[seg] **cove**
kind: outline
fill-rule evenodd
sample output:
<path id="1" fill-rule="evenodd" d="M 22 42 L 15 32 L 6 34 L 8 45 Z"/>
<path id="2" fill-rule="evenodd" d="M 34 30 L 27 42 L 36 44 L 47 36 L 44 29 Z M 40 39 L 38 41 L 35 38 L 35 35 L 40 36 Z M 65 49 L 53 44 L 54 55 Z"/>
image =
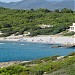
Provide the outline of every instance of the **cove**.
<path id="1" fill-rule="evenodd" d="M 45 57 L 58 55 L 62 56 L 67 55 L 72 52 L 75 52 L 75 48 L 51 48 L 52 45 L 48 44 L 36 43 L 20 42 L 0 42 L 0 62 L 16 61 L 27 61 L 36 59 Z"/>

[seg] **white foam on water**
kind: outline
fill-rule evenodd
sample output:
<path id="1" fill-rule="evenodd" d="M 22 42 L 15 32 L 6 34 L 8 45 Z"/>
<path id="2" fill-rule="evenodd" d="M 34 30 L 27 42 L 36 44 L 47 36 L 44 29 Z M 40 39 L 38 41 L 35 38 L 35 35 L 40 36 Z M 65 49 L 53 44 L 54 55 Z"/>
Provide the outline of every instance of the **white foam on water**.
<path id="1" fill-rule="evenodd" d="M 21 44 L 19 45 L 23 45 L 25 44 Z"/>
<path id="2" fill-rule="evenodd" d="M 0 43 L 1 44 L 6 44 L 4 43 Z"/>

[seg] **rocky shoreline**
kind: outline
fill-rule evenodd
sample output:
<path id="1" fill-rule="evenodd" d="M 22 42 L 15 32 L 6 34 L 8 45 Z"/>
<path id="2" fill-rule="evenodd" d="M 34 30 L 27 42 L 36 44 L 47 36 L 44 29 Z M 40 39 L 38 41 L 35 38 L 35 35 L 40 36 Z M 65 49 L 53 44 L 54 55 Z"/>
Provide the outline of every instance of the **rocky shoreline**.
<path id="1" fill-rule="evenodd" d="M 14 65 L 22 63 L 31 62 L 29 61 L 11 61 L 7 62 L 0 62 L 0 68 L 2 68 Z"/>
<path id="2" fill-rule="evenodd" d="M 69 44 L 65 45 L 53 45 L 52 48 L 70 48 L 75 47 L 75 44 Z"/>

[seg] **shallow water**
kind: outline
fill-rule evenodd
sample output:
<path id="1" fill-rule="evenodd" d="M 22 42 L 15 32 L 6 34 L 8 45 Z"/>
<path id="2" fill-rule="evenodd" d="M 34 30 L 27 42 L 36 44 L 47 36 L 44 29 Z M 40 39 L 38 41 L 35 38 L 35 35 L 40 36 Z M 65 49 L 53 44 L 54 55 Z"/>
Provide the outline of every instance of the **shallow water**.
<path id="1" fill-rule="evenodd" d="M 21 60 L 19 61 L 24 60 L 31 60 L 40 58 L 49 56 L 62 55 L 62 56 L 65 55 L 69 54 L 71 52 L 75 52 L 75 48 L 51 48 L 52 45 L 47 44 L 33 43 L 19 42 L 0 42 L 0 62 L 13 61 L 17 61 Z"/>

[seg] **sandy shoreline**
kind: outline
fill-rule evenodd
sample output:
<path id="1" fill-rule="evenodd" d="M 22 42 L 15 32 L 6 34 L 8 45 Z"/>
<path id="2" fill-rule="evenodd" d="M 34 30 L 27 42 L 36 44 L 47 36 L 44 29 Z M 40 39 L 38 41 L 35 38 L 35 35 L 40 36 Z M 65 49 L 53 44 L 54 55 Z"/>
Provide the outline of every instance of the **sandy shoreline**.
<path id="1" fill-rule="evenodd" d="M 75 38 L 74 37 L 70 37 L 58 36 L 38 36 L 36 37 L 28 38 L 24 38 L 25 41 L 30 42 L 45 43 L 50 44 L 75 44 Z"/>
<path id="2" fill-rule="evenodd" d="M 15 36 L 7 37 L 3 38 L 5 37 L 1 38 L 0 37 L 0 41 L 18 41 L 29 42 L 36 43 L 40 43 L 53 44 L 75 44 L 75 37 L 71 36 L 70 37 L 68 36 L 63 36 L 49 35 L 42 35 L 42 36 L 28 37 L 19 37 L 15 38 Z"/>

